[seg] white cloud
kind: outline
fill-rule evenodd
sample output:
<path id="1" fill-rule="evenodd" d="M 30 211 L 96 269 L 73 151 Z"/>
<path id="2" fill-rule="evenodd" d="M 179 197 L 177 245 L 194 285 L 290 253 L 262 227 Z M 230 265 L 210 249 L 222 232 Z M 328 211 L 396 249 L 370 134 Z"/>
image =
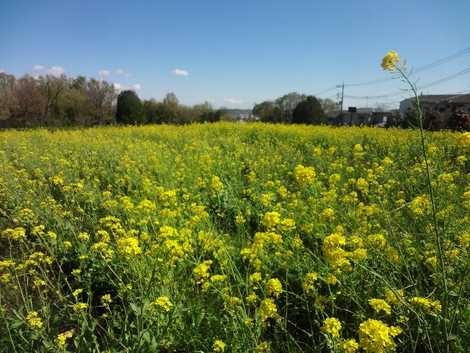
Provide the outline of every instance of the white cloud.
<path id="1" fill-rule="evenodd" d="M 33 68 L 34 71 L 41 71 L 45 69 L 46 68 L 42 65 L 34 65 Z"/>
<path id="2" fill-rule="evenodd" d="M 173 70 L 172 73 L 177 76 L 189 76 L 189 72 L 186 70 L 177 68 Z"/>
<path id="3" fill-rule="evenodd" d="M 126 72 L 122 69 L 120 68 L 118 69 L 114 72 L 118 75 L 124 75 L 125 73 Z"/>
<path id="4" fill-rule="evenodd" d="M 130 86 L 124 85 L 120 83 L 113 83 L 114 89 L 117 91 L 132 90 L 136 91 L 136 92 L 141 90 L 142 88 L 141 84 L 137 83 Z"/>
<path id="5" fill-rule="evenodd" d="M 98 73 L 100 76 L 105 77 L 110 75 L 110 71 L 105 69 L 101 70 Z"/>
<path id="6" fill-rule="evenodd" d="M 47 70 L 47 74 L 57 77 L 58 77 L 65 73 L 65 71 L 62 67 L 58 66 L 52 66 L 51 68 Z"/>
<path id="7" fill-rule="evenodd" d="M 3 73 L 5 73 L 5 70 L 4 69 L 0 69 L 0 74 Z"/>
<path id="8" fill-rule="evenodd" d="M 223 98 L 224 102 L 232 104 L 239 104 L 243 103 L 243 100 L 242 100 L 235 98 Z"/>

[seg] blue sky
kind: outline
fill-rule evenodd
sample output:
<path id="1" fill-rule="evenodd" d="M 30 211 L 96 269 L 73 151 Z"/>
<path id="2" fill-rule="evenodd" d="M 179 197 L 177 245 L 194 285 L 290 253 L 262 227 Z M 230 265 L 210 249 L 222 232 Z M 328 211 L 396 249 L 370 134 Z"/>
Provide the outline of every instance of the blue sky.
<path id="1" fill-rule="evenodd" d="M 207 100 L 216 106 L 243 107 L 293 91 L 313 94 L 340 83 L 362 82 L 388 77 L 379 67 L 380 58 L 390 49 L 396 50 L 413 66 L 418 67 L 470 47 L 470 0 L 433 1 L 409 0 L 384 1 L 380 0 L 323 1 L 307 0 L 240 0 L 236 1 L 212 0 L 123 1 L 117 0 L 0 0 L 0 69 L 16 75 L 50 72 L 101 77 L 122 87 L 133 87 L 141 97 L 161 99 L 167 92 L 174 91 L 183 104 L 193 104 Z M 470 52 L 444 64 L 417 74 L 418 83 L 423 85 L 470 67 Z M 395 80 L 370 86 L 346 87 L 346 96 L 372 96 L 399 91 L 401 82 Z M 470 72 L 457 78 L 425 90 L 424 93 L 447 93 L 470 91 Z M 345 105 L 365 106 L 400 101 L 401 95 L 382 99 L 345 99 Z M 337 90 L 333 89 L 320 96 L 335 98 Z"/>

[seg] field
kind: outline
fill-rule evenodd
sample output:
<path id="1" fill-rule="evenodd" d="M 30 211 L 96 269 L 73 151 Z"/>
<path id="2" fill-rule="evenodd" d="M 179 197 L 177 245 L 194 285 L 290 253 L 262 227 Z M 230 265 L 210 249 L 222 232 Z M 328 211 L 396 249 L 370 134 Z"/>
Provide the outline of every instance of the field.
<path id="1" fill-rule="evenodd" d="M 428 133 L 426 147 L 434 197 L 429 194 L 426 171 L 418 131 L 222 123 L 185 126 L 110 127 L 76 130 L 54 130 L 4 131 L 0 135 L 0 352 L 370 352 L 467 352 L 470 345 L 470 212 L 470 149 L 460 133 Z"/>

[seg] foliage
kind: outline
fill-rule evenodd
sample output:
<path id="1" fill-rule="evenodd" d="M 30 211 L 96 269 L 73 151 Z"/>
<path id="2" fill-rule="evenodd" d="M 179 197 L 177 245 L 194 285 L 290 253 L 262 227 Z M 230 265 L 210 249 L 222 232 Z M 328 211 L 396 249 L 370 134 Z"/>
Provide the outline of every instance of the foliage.
<path id="1" fill-rule="evenodd" d="M 324 113 L 321 105 L 319 101 L 313 96 L 309 96 L 303 101 L 298 104 L 293 112 L 292 123 L 299 124 L 319 124 L 325 121 Z"/>
<path id="2" fill-rule="evenodd" d="M 253 109 L 253 114 L 259 117 L 261 121 L 265 122 L 280 123 L 291 123 L 294 110 L 298 104 L 306 99 L 305 95 L 296 92 L 292 92 L 278 98 L 274 102 L 266 101 L 255 105 Z"/>
<path id="3" fill-rule="evenodd" d="M 93 79 L 88 80 L 84 77 L 68 78 L 63 75 L 59 77 L 48 75 L 35 78 L 27 75 L 17 79 L 12 75 L 0 73 L 0 119 L 8 122 L 7 126 L 18 127 L 52 126 L 87 125 L 104 124 L 114 120 L 114 106 L 116 95 L 113 85 L 106 82 Z"/>
<path id="4" fill-rule="evenodd" d="M 281 123 L 316 123 L 327 122 L 324 119 L 324 112 L 334 112 L 337 108 L 335 102 L 330 99 L 322 99 L 311 96 L 307 96 L 303 94 L 292 92 L 276 99 L 273 101 L 265 101 L 254 106 L 252 111 L 254 116 L 258 117 L 262 122 Z M 297 108 L 297 117 L 294 116 Z"/>
<path id="5" fill-rule="evenodd" d="M 185 126 L 100 127 L 96 129 L 8 131 L 0 132 L 0 345 L 7 352 L 352 352 L 445 352 L 443 328 L 444 312 L 448 312 L 450 352 L 465 353 L 470 343 L 470 308 L 468 274 L 470 242 L 470 195 L 469 134 L 442 132 L 428 133 L 427 157 L 434 173 L 433 188 L 450 293 L 446 301 L 433 235 L 432 212 L 419 137 L 414 130 L 220 123 Z"/>
<path id="6" fill-rule="evenodd" d="M 274 102 L 266 101 L 255 105 L 252 111 L 255 116 L 259 117 L 262 122 L 267 122 L 278 123 L 282 122 L 282 113 L 279 107 L 276 106 Z"/>
<path id="7" fill-rule="evenodd" d="M 161 102 L 152 99 L 141 102 L 138 96 L 131 91 L 123 91 L 119 94 L 121 98 L 117 105 L 117 91 L 113 84 L 102 80 L 90 79 L 80 76 L 73 78 L 63 75 L 59 77 L 49 75 L 36 77 L 26 75 L 18 79 L 15 76 L 0 72 L 0 127 L 17 127 L 15 128 L 46 126 L 50 127 L 73 126 L 86 126 L 110 124 L 115 122 L 127 124 L 137 123 L 141 124 L 146 123 L 159 124 L 163 123 L 174 124 L 185 124 L 199 122 L 215 122 L 220 120 L 223 114 L 222 110 L 216 110 L 207 102 L 190 107 L 180 104 L 175 94 L 170 92 Z"/>
<path id="8" fill-rule="evenodd" d="M 450 117 L 448 127 L 453 130 L 464 131 L 470 131 L 470 113 L 467 113 L 461 110 L 455 110 Z"/>
<path id="9" fill-rule="evenodd" d="M 142 104 L 139 98 L 135 92 L 130 90 L 125 90 L 119 94 L 117 99 L 116 120 L 118 123 L 129 124 L 144 123 L 144 118 Z"/>

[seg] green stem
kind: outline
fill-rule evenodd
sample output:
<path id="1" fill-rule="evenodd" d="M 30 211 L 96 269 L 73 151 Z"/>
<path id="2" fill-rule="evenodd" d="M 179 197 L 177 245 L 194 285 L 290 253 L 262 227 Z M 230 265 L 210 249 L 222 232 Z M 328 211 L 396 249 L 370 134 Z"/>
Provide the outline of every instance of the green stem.
<path id="1" fill-rule="evenodd" d="M 436 213 L 437 213 L 432 184 L 431 174 L 427 156 L 425 136 L 424 135 L 423 112 L 421 106 L 418 92 L 414 83 L 412 83 L 404 71 L 400 67 L 396 66 L 397 70 L 410 87 L 414 95 L 418 115 L 421 146 L 426 169 L 427 185 L 431 203 L 432 211 L 433 226 L 441 273 L 442 283 L 444 289 L 443 298 L 443 328 L 446 344 L 445 342 L 446 352 L 450 353 L 449 340 L 449 333 L 447 327 L 448 297 L 447 275 L 442 248 L 441 237 L 439 231 Z"/>

